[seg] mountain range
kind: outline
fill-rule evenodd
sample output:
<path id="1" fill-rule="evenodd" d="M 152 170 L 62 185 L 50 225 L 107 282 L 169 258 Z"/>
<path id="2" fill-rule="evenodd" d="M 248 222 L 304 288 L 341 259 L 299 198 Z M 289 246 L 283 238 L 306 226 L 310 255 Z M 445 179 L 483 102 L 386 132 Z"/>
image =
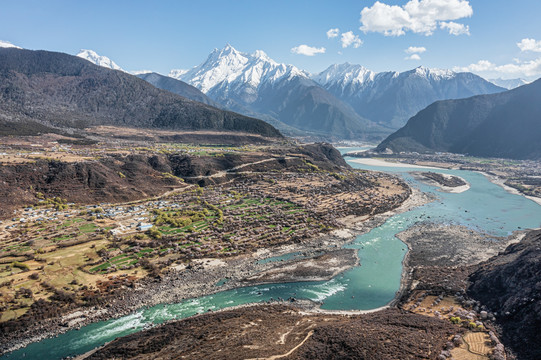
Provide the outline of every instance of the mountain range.
<path id="1" fill-rule="evenodd" d="M 467 154 L 475 156 L 521 159 L 541 159 L 541 87 L 541 79 L 532 83 L 501 93 L 476 96 L 464 99 L 439 101 L 432 104 L 410 119 L 405 126 L 380 143 L 375 150 L 381 152 L 390 150 L 394 152 L 406 151 L 429 152 L 437 151 Z"/>
<path id="2" fill-rule="evenodd" d="M 347 63 L 338 65 L 333 65 L 313 77 L 321 86 L 340 99 L 351 105 L 358 114 L 379 124 L 395 129 L 402 127 L 409 118 L 435 101 L 446 99 L 455 99 L 469 97 L 474 95 L 500 92 L 504 89 L 495 85 L 472 73 L 457 73 L 450 70 L 432 69 L 421 67 L 405 72 L 389 72 L 375 73 L 361 66 Z"/>
<path id="3" fill-rule="evenodd" d="M 228 45 L 222 49 L 215 49 L 208 57 L 206 61 L 184 73 L 180 72 L 179 79 L 194 86 L 211 98 L 229 109 L 268 120 L 273 119 L 279 128 L 283 128 L 282 124 L 314 134 L 338 138 L 363 139 L 380 136 L 390 131 L 359 116 L 351 107 L 325 90 L 310 78 L 310 74 L 291 65 L 280 64 L 272 60 L 262 51 L 257 51 L 252 54 L 243 53 Z"/>
<path id="4" fill-rule="evenodd" d="M 410 71 L 376 73 L 361 66 L 347 63 L 333 65 L 318 74 L 310 74 L 292 65 L 280 64 L 273 60 L 265 53 L 259 50 L 251 54 L 240 52 L 229 44 L 222 49 L 215 49 L 203 63 L 189 70 L 171 70 L 169 76 L 197 88 L 201 92 L 187 91 L 187 84 L 170 82 L 161 75 L 138 75 L 159 88 L 174 92 L 191 99 L 227 109 L 264 120 L 288 135 L 313 135 L 331 140 L 344 139 L 367 140 L 380 140 L 405 124 L 409 118 L 435 101 L 470 97 L 474 95 L 498 93 L 506 90 L 472 73 L 418 67 Z M 97 63 L 94 56 L 86 56 L 88 60 Z M 99 60 L 103 66 L 107 66 L 106 58 Z"/>
<path id="5" fill-rule="evenodd" d="M 259 50 L 251 54 L 243 53 L 228 45 L 222 49 L 215 49 L 203 63 L 187 71 L 174 70 L 169 74 L 196 87 L 208 96 L 226 107 L 239 112 L 254 115 L 262 114 L 299 129 L 334 135 L 344 138 L 359 138 L 360 132 L 377 136 L 403 126 L 409 118 L 436 100 L 468 97 L 474 95 L 500 92 L 505 90 L 471 73 L 458 73 L 448 70 L 428 69 L 422 67 L 401 73 L 397 72 L 375 73 L 359 65 L 345 64 L 333 65 L 319 74 L 312 75 L 291 65 L 280 64 L 269 58 L 264 52 Z"/>
<path id="6" fill-rule="evenodd" d="M 48 127 L 62 127 L 81 128 L 98 125 L 108 125 L 151 128 L 225 130 L 250 132 L 267 136 L 282 136 L 275 128 L 265 122 L 232 112 L 215 108 L 157 88 L 147 82 L 127 73 L 96 65 L 79 57 L 66 54 L 46 51 L 35 51 L 13 48 L 0 48 L 0 128 L 11 130 L 31 127 L 35 125 L 40 129 Z"/>

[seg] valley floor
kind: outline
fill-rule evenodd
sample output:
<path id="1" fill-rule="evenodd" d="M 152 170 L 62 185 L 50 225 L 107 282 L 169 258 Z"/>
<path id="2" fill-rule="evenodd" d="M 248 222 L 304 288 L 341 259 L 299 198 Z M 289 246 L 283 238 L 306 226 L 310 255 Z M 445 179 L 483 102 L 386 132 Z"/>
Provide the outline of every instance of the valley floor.
<path id="1" fill-rule="evenodd" d="M 18 210 L 0 224 L 0 252 L 2 353 L 89 323 L 125 315 L 143 307 L 176 302 L 243 286 L 273 282 L 310 281 L 328 279 L 358 264 L 357 252 L 338 248 L 381 224 L 391 216 L 433 200 L 396 177 L 379 172 L 355 171 L 347 167 L 335 149 L 323 145 L 193 146 L 143 142 L 128 152 L 126 143 L 103 142 L 97 156 L 82 145 L 63 149 L 71 159 L 50 157 L 55 151 L 42 148 L 43 155 L 29 154 L 14 145 L 3 156 L 8 158 L 0 171 L 27 182 L 12 182 L 11 193 L 23 195 L 11 203 Z M 368 313 L 321 310 L 318 303 L 291 299 L 203 314 L 121 338 L 81 358 L 153 358 L 173 352 L 188 358 L 314 358 L 347 357 L 372 359 L 395 358 L 436 358 L 451 355 L 460 359 L 486 359 L 501 346 L 493 327 L 494 315 L 466 295 L 467 279 L 478 264 L 521 238 L 519 233 L 509 239 L 495 239 L 460 226 L 445 226 L 423 222 L 398 235 L 410 248 L 404 260 L 402 286 L 390 308 Z M 441 178 L 429 172 L 417 175 L 450 190 L 466 186 L 460 178 Z M 45 184 L 27 177 L 29 167 L 45 167 L 52 180 Z M 82 198 L 61 189 L 68 168 L 72 183 L 91 195 Z M 132 192 L 140 178 L 139 173 L 146 177 L 145 194 Z M 91 176 L 75 182 L 81 163 Z M 102 201 L 109 198 L 117 201 L 119 192 L 126 195 L 126 202 Z M 50 156 L 46 161 L 32 156 Z M 284 261 L 266 261 L 282 256 Z"/>

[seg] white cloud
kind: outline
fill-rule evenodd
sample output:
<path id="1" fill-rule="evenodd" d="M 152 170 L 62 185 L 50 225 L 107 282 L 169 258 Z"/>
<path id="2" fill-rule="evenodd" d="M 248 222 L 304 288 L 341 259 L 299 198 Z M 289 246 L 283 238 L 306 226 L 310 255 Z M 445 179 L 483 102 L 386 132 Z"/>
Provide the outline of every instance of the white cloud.
<path id="1" fill-rule="evenodd" d="M 316 48 L 318 47 L 313 47 L 303 44 L 296 47 L 293 47 L 291 50 L 292 53 L 308 56 L 313 56 L 320 53 L 325 53 L 326 49 L 324 47 Z"/>
<path id="2" fill-rule="evenodd" d="M 342 33 L 341 38 L 342 47 L 345 48 L 349 47 L 351 45 L 355 48 L 357 48 L 361 46 L 363 42 L 359 39 L 358 35 L 354 35 L 352 31 L 347 31 L 349 32 Z"/>
<path id="3" fill-rule="evenodd" d="M 405 58 L 405 60 L 417 60 L 415 61 L 421 60 L 421 57 L 417 54 L 413 54 Z"/>
<path id="4" fill-rule="evenodd" d="M 418 53 L 418 54 L 426 52 L 427 49 L 424 47 L 417 47 L 411 46 L 405 50 L 404 51 L 409 54 L 413 54 Z"/>
<path id="5" fill-rule="evenodd" d="M 541 76 L 541 58 L 523 62 L 519 64 L 508 64 L 497 66 L 495 70 L 499 73 L 511 75 L 515 75 L 527 77 L 537 77 Z"/>
<path id="6" fill-rule="evenodd" d="M 521 42 L 517 43 L 517 45 L 520 49 L 522 52 L 529 51 L 537 52 L 541 52 L 541 41 L 538 41 L 534 39 L 533 39 L 526 38 L 521 40 Z"/>
<path id="7" fill-rule="evenodd" d="M 444 23 L 447 25 L 441 25 L 446 21 L 455 20 L 472 16 L 473 10 L 468 0 L 410 0 L 404 6 L 390 5 L 376 1 L 372 7 L 365 7 L 361 12 L 361 20 L 362 25 L 360 29 L 365 32 L 380 32 L 387 36 L 397 36 L 404 35 L 406 31 L 410 31 L 427 35 L 431 35 L 438 27 L 438 25 L 447 27 L 451 31 L 461 31 L 457 27 L 458 23 Z M 462 31 L 468 30 L 464 25 Z"/>
<path id="8" fill-rule="evenodd" d="M 454 71 L 467 72 L 480 72 L 493 71 L 496 66 L 496 65 L 487 60 L 481 60 L 476 63 L 472 64 L 471 64 L 465 67 L 456 67 L 453 69 Z"/>
<path id="9" fill-rule="evenodd" d="M 441 22 L 440 24 L 440 28 L 443 29 L 448 29 L 449 33 L 456 36 L 461 35 L 470 35 L 469 28 L 469 26 L 451 21 L 452 22 Z"/>
<path id="10" fill-rule="evenodd" d="M 361 21 L 362 25 L 359 29 L 365 32 L 379 32 L 383 33 L 387 36 L 392 35 L 397 36 L 406 34 L 404 30 L 409 28 L 411 21 L 409 14 L 401 6 L 390 6 L 378 1 L 371 7 L 365 7 L 361 12 Z"/>
<path id="11" fill-rule="evenodd" d="M 330 40 L 330 38 L 334 38 L 338 36 L 339 34 L 339 28 L 335 28 L 333 29 L 329 29 L 326 33 L 327 36 Z"/>
<path id="12" fill-rule="evenodd" d="M 532 78 L 541 76 L 541 58 L 517 63 L 512 63 L 501 65 L 497 65 L 487 60 L 481 60 L 476 63 L 463 67 L 456 67 L 452 70 L 459 71 L 467 71 L 476 73 L 480 73 L 483 75 L 493 77 L 501 77 L 505 78 L 514 77 Z"/>

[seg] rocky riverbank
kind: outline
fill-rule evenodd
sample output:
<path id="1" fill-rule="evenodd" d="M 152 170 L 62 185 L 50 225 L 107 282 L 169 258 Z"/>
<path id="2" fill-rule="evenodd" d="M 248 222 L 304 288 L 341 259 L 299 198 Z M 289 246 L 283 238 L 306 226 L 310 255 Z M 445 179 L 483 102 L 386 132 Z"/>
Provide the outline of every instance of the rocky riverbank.
<path id="1" fill-rule="evenodd" d="M 354 249 L 339 249 L 341 250 L 331 251 L 326 253 L 309 259 L 298 260 L 291 263 L 277 266 L 268 271 L 264 271 L 241 280 L 241 282 L 247 285 L 253 285 L 273 283 L 312 281 L 323 281 L 328 280 L 349 269 L 359 264 L 358 252 Z"/>

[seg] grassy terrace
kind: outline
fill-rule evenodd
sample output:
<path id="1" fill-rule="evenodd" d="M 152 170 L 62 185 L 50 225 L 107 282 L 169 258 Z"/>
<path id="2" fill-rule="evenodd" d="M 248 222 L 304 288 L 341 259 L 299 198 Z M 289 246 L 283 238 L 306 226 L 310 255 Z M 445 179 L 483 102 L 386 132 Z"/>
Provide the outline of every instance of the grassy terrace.
<path id="1" fill-rule="evenodd" d="M 295 235 L 302 236 L 331 227 L 323 221 L 308 221 L 307 210 L 294 203 L 250 195 L 218 188 L 198 189 L 168 199 L 170 204 L 182 204 L 181 209 L 169 207 L 153 210 L 153 228 L 145 233 L 139 233 L 120 239 L 118 247 L 109 249 L 110 257 L 102 263 L 88 268 L 91 273 L 108 272 L 114 269 L 127 269 L 135 266 L 140 258 L 168 257 L 180 261 L 188 261 L 193 258 L 230 256 L 260 247 L 288 242 Z M 120 251 L 121 255 L 111 256 Z"/>
<path id="2" fill-rule="evenodd" d="M 154 226 L 150 231 L 139 232 L 134 229 L 124 234 L 113 235 L 108 231 L 118 227 L 117 222 L 100 216 L 109 209 L 95 208 L 87 210 L 72 206 L 56 210 L 54 204 L 48 203 L 37 206 L 24 214 L 35 214 L 19 217 L 28 220 L 5 232 L 0 240 L 0 322 L 22 316 L 36 300 L 47 299 L 63 294 L 78 294 L 75 299 L 82 303 L 88 302 L 89 294 L 97 294 L 109 280 L 110 273 L 135 279 L 161 267 L 166 262 L 186 263 L 195 258 L 206 257 L 227 257 L 264 246 L 274 245 L 290 241 L 295 236 L 306 236 L 330 227 L 323 221 L 311 221 L 307 210 L 294 203 L 218 187 L 187 191 L 166 200 L 159 206 L 154 202 L 140 203 L 138 213 L 127 218 L 146 214 Z"/>

